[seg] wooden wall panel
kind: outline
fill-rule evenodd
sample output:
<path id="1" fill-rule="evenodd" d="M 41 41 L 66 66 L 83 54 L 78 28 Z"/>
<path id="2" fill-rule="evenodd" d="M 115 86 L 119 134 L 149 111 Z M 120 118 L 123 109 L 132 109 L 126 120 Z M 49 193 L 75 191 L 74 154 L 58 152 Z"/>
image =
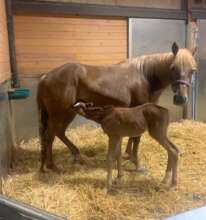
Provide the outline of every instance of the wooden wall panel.
<path id="1" fill-rule="evenodd" d="M 10 65 L 9 54 L 8 39 L 7 24 L 6 19 L 5 4 L 4 0 L 0 0 L 0 82 L 2 82 L 10 78 Z"/>
<path id="2" fill-rule="evenodd" d="M 127 56 L 127 22 L 125 19 L 103 18 L 73 17 L 30 16 L 16 15 L 15 14 L 14 19 L 15 41 L 17 57 L 17 69 L 20 74 L 40 74 L 48 71 L 67 62 L 81 62 L 87 64 L 99 65 L 104 64 L 110 64 L 118 62 L 126 58 Z"/>

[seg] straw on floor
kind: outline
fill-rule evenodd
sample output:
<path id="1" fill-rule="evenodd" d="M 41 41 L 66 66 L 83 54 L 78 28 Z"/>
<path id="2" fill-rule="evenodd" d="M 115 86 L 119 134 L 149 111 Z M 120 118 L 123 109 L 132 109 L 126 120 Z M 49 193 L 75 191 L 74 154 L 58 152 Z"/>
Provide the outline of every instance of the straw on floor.
<path id="1" fill-rule="evenodd" d="M 107 138 L 100 128 L 93 128 L 85 126 L 70 130 L 67 135 L 80 147 L 85 163 L 84 165 L 74 165 L 72 157 L 68 150 L 60 141 L 56 139 L 54 145 L 54 150 L 55 162 L 64 172 L 59 175 L 48 170 L 45 174 L 39 174 L 39 169 L 40 147 L 38 138 L 35 138 L 26 143 L 22 142 L 18 151 L 17 149 L 14 167 L 8 179 L 5 180 L 3 186 L 3 193 L 10 197 L 57 214 L 62 216 L 66 216 L 71 220 L 97 220 L 116 219 L 120 220 L 141 219 L 159 219 L 166 216 L 170 216 L 180 212 L 206 204 L 206 124 L 198 122 L 185 121 L 180 123 L 172 123 L 169 128 L 169 138 L 179 147 L 178 185 L 176 191 L 172 191 L 163 186 L 157 191 L 160 182 L 164 175 L 167 157 L 166 151 L 162 148 L 146 133 L 141 140 L 140 151 L 141 166 L 147 169 L 147 173 L 142 174 L 125 171 L 122 183 L 116 186 L 110 194 L 105 196 L 102 191 L 105 182 L 106 172 L 106 160 Z M 128 161 L 123 164 L 125 170 L 133 167 Z M 127 139 L 125 137 L 123 149 L 124 150 Z"/>

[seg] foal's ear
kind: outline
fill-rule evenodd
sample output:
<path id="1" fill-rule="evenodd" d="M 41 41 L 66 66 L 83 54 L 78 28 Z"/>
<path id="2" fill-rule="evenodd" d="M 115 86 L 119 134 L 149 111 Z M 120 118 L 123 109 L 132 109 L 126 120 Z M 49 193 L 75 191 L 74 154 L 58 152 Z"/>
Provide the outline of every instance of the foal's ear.
<path id="1" fill-rule="evenodd" d="M 178 52 L 179 48 L 176 42 L 174 42 L 172 46 L 172 51 L 175 56 Z"/>

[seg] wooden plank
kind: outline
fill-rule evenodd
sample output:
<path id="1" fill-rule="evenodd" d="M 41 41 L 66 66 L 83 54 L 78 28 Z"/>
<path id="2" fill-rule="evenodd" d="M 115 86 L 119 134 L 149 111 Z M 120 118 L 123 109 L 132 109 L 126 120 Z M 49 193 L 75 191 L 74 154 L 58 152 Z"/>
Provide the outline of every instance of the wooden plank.
<path id="1" fill-rule="evenodd" d="M 70 53 L 77 54 L 82 53 L 87 54 L 96 53 L 94 54 L 104 53 L 105 55 L 109 54 L 113 52 L 118 53 L 126 53 L 127 49 L 126 47 L 118 48 L 120 47 L 103 46 L 105 47 L 88 47 L 86 46 L 82 47 L 78 47 L 60 46 L 55 46 L 51 47 L 43 46 L 38 47 L 34 46 L 26 47 L 28 46 L 21 46 L 16 48 L 17 57 L 19 53 L 28 53 L 32 51 L 34 53 L 39 53 L 40 51 L 44 51 L 49 54 L 51 53 L 56 54 L 64 52 L 65 53 L 72 54 Z"/>
<path id="2" fill-rule="evenodd" d="M 74 56 L 71 54 L 66 53 L 64 54 L 54 54 L 53 56 L 48 54 L 35 54 L 29 53 L 27 54 L 19 54 L 18 59 L 19 62 L 36 61 L 43 62 L 47 62 L 60 61 L 67 62 L 72 59 L 74 59 Z M 106 56 L 104 55 L 106 54 L 85 54 L 76 54 L 75 56 L 77 60 L 83 60 L 85 57 L 89 60 L 93 60 L 97 59 L 99 60 L 108 59 L 107 57 L 112 60 L 121 59 L 123 58 L 121 57 L 125 57 L 125 53 L 113 53 Z"/>
<path id="3" fill-rule="evenodd" d="M 67 25 L 51 24 L 47 25 L 33 24 L 32 25 L 26 24 L 22 24 L 18 26 L 18 31 L 30 31 L 35 32 L 39 31 L 44 32 L 56 32 L 61 31 L 76 32 L 80 33 L 85 32 L 98 32 L 98 33 L 107 31 L 118 32 L 126 31 L 125 27 L 117 26 L 110 26 L 106 27 L 102 26 L 84 25 L 86 26 L 76 25 Z M 14 29 L 16 32 L 15 26 Z"/>
<path id="4" fill-rule="evenodd" d="M 100 40 L 98 39 L 94 40 L 86 39 L 84 41 L 80 40 L 75 40 L 77 39 L 71 40 L 61 40 L 63 39 L 56 41 L 58 40 L 48 39 L 36 39 L 38 40 L 30 39 L 26 39 L 22 40 L 17 38 L 15 42 L 17 47 L 23 46 L 21 47 L 28 46 L 30 47 L 35 46 L 45 46 L 54 47 L 52 46 L 58 47 L 56 46 L 61 47 L 82 47 L 86 46 L 87 47 L 99 47 L 103 46 L 120 47 L 126 47 L 127 43 L 126 40 L 118 40 L 118 41 L 114 39 L 113 40 L 107 39 L 103 40 L 105 39 Z"/>
<path id="5" fill-rule="evenodd" d="M 43 24 L 47 25 L 52 23 L 53 24 L 57 24 L 72 25 L 70 24 L 79 25 L 91 25 L 112 26 L 121 26 L 124 24 L 124 20 L 122 19 L 117 19 L 105 17 L 81 17 L 76 17 L 78 16 L 73 17 L 69 16 L 70 17 L 64 17 L 58 16 L 60 17 L 50 16 L 33 16 L 31 15 L 25 16 L 21 16 L 17 15 L 19 16 L 14 16 L 14 23 L 17 24 L 21 24 L 19 23 L 26 24 L 30 24 L 32 21 L 32 24 Z M 27 19 L 28 17 L 29 16 L 29 20 Z"/>
<path id="6" fill-rule="evenodd" d="M 107 31 L 99 33 L 100 32 L 85 32 L 79 33 L 69 32 L 63 31 L 65 32 L 54 32 L 52 35 L 51 33 L 36 31 L 38 32 L 33 33 L 25 31 L 24 32 L 20 31 L 18 31 L 18 28 L 15 32 L 15 35 L 16 39 L 26 40 L 27 39 L 47 39 L 60 40 L 58 39 L 65 40 L 74 40 L 72 39 L 79 40 L 83 40 L 87 39 L 94 40 L 98 39 L 100 40 L 104 39 L 104 40 L 108 39 L 109 40 L 126 40 L 126 30 L 124 35 L 124 32 L 117 32 L 115 33 L 111 31 Z"/>

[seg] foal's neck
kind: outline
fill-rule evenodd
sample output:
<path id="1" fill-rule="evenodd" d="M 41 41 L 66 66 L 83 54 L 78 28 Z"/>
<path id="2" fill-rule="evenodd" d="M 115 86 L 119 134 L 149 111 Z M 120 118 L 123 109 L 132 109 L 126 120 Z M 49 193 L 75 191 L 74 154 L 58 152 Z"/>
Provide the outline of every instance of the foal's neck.
<path id="1" fill-rule="evenodd" d="M 172 53 L 164 53 L 162 54 L 158 54 L 150 55 L 143 57 L 143 61 L 144 59 L 142 66 L 143 73 L 148 81 L 151 89 L 153 91 L 157 91 L 165 89 L 170 83 L 171 85 L 171 73 L 172 75 L 171 68 L 171 63 L 173 62 L 174 56 Z"/>

